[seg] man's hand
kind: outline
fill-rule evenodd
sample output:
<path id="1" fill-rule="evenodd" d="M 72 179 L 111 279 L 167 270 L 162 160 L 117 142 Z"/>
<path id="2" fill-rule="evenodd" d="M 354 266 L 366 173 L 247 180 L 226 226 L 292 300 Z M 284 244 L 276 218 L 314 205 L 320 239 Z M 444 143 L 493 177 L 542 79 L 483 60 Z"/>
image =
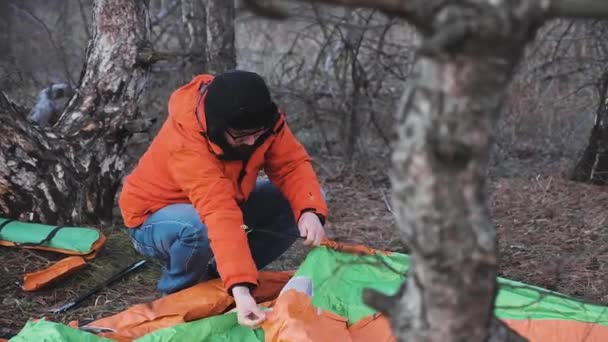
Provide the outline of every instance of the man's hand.
<path id="1" fill-rule="evenodd" d="M 311 245 L 318 246 L 322 241 L 325 237 L 325 231 L 323 226 L 319 218 L 315 213 L 311 212 L 306 212 L 301 215 L 298 223 L 298 227 L 301 237 L 305 237 L 306 239 L 304 242 L 305 245 Z"/>
<path id="2" fill-rule="evenodd" d="M 266 314 L 258 307 L 256 302 L 250 293 L 249 288 L 245 286 L 235 286 L 232 291 L 236 306 L 238 323 L 243 326 L 254 328 L 258 327 L 266 318 Z"/>

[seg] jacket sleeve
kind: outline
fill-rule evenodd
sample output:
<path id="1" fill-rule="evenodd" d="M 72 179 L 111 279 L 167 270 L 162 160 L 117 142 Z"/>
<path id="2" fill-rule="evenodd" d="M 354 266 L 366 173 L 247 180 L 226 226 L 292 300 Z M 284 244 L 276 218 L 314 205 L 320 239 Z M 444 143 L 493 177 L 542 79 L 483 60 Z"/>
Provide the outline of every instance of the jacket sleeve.
<path id="1" fill-rule="evenodd" d="M 266 153 L 266 158 L 265 171 L 268 175 L 271 181 L 278 186 L 290 203 L 297 223 L 302 213 L 308 211 L 312 211 L 318 215 L 323 223 L 327 217 L 328 211 L 317 176 L 312 166 L 311 159 L 303 146 L 295 137 L 285 122 Z"/>
<path id="2" fill-rule="evenodd" d="M 171 174 L 175 181 L 186 193 L 207 227 L 210 245 L 216 259 L 217 267 L 226 289 L 231 293 L 231 289 L 234 285 L 243 283 L 257 286 L 257 269 L 250 252 L 246 234 L 242 227 L 243 223 L 242 213 L 235 199 L 235 193 L 232 183 L 225 175 L 220 161 L 207 150 L 207 142 L 201 136 L 201 139 L 192 138 L 192 141 L 174 142 L 168 162 Z"/>

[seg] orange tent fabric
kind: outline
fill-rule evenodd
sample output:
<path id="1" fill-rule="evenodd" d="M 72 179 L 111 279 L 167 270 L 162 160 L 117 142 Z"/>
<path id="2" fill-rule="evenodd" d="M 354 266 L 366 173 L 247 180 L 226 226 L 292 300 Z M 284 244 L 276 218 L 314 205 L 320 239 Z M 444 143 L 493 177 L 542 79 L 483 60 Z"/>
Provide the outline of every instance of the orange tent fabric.
<path id="1" fill-rule="evenodd" d="M 35 291 L 75 272 L 85 267 L 86 266 L 86 262 L 82 256 L 72 256 L 63 259 L 44 269 L 29 273 L 24 274 L 22 289 L 26 291 Z"/>
<path id="2" fill-rule="evenodd" d="M 349 327 L 347 318 L 313 306 L 310 296 L 292 289 L 280 295 L 268 316 L 262 325 L 265 333 L 265 342 L 282 342 L 287 341 L 310 342 L 326 341 L 357 342 L 392 342 L 396 340 L 392 334 L 389 321 L 382 314 L 377 314 L 366 317 Z"/>
<path id="3" fill-rule="evenodd" d="M 214 279 L 191 287 L 161 298 L 149 303 L 139 304 L 117 314 L 88 323 L 83 328 L 90 330 L 103 331 L 98 335 L 120 341 L 130 341 L 156 330 L 186 322 L 223 313 L 232 308 L 234 304 L 233 298 L 228 295 L 220 279 Z M 254 290 L 253 295 L 262 306 L 274 306 L 279 310 L 288 310 L 289 302 L 293 295 L 289 295 L 282 300 L 277 308 L 275 301 L 281 290 L 292 276 L 295 271 L 284 271 L 280 272 L 262 271 L 259 275 L 260 286 Z M 369 255 L 380 252 L 365 246 L 345 243 L 340 243 L 325 239 L 322 244 L 330 249 L 360 255 Z M 372 327 L 376 330 L 387 326 L 386 322 L 373 317 L 351 326 L 354 336 L 369 336 L 365 333 Z M 342 330 L 346 329 L 346 323 L 327 311 L 323 316 L 323 324 L 334 322 L 342 322 Z M 79 321 L 72 321 L 69 325 L 73 327 L 79 327 Z M 313 307 L 310 303 L 309 309 Z M 357 339 L 362 342 L 361 337 Z"/>
<path id="4" fill-rule="evenodd" d="M 379 313 L 365 317 L 353 325 L 348 328 L 353 342 L 366 342 L 370 341 L 377 342 L 392 342 L 396 341 L 395 337 L 393 336 L 389 319 L 380 313 Z"/>
<path id="5" fill-rule="evenodd" d="M 389 254 L 390 252 L 381 251 L 373 249 L 363 245 L 359 245 L 339 242 L 327 239 L 322 242 L 322 245 L 334 250 L 355 255 L 373 255 L 374 253 L 378 253 Z"/>
<path id="6" fill-rule="evenodd" d="M 606 336 L 608 336 L 608 327 L 602 325 L 591 323 L 553 319 L 536 320 L 510 320 L 506 319 L 505 321 L 511 328 L 532 342 L 559 341 L 573 341 L 596 342 L 606 342 Z"/>
<path id="7" fill-rule="evenodd" d="M 347 319 L 327 311 L 318 309 L 312 305 L 310 297 L 303 293 L 295 290 L 288 290 L 280 296 L 262 324 L 265 334 L 265 342 L 272 342 L 293 341 L 304 342 L 327 341 L 347 341 L 351 340 L 348 330 L 346 328 Z"/>
<path id="8" fill-rule="evenodd" d="M 120 341 L 130 341 L 158 329 L 222 313 L 229 309 L 234 303 L 233 298 L 227 294 L 220 279 L 213 279 L 158 299 L 150 303 L 139 304 L 115 315 L 100 319 L 85 325 L 87 329 L 111 330 L 113 332 L 105 332 L 98 335 Z M 293 271 L 285 271 L 281 272 L 260 272 L 260 286 L 252 293 L 258 302 L 268 301 L 276 298 L 282 288 L 293 275 Z M 78 327 L 78 322 L 74 321 L 69 324 L 74 327 Z"/>

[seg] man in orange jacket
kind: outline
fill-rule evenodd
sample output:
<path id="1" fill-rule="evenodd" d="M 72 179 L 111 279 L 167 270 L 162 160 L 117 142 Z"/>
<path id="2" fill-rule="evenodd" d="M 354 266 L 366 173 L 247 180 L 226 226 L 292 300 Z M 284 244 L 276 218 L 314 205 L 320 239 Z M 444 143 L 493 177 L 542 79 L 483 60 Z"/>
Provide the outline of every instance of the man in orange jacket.
<path id="1" fill-rule="evenodd" d="M 323 225 L 328 211 L 320 185 L 308 154 L 289 129 L 284 116 L 272 100 L 267 85 L 260 76 L 252 72 L 233 70 L 217 76 L 200 75 L 174 92 L 169 102 L 167 119 L 134 170 L 125 179 L 119 200 L 122 215 L 136 250 L 143 254 L 163 260 L 166 264 L 157 286 L 163 293 L 171 293 L 219 275 L 228 293 L 234 296 L 240 324 L 256 327 L 265 317 L 249 292 L 258 285 L 257 272 L 285 252 L 295 240 L 295 234 L 304 237 L 306 245 L 319 245 L 325 234 Z M 257 178 L 262 168 L 270 181 Z"/>

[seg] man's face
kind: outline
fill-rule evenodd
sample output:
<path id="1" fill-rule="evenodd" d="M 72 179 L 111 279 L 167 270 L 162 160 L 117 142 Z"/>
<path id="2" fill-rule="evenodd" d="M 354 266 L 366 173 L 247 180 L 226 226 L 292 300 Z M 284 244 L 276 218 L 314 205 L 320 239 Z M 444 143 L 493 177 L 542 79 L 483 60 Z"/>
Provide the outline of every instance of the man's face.
<path id="1" fill-rule="evenodd" d="M 243 155 L 248 155 L 252 153 L 255 148 L 254 146 L 256 141 L 264 134 L 268 131 L 268 128 L 246 129 L 238 129 L 226 128 L 225 133 L 225 137 L 228 144 L 234 149 Z"/>

